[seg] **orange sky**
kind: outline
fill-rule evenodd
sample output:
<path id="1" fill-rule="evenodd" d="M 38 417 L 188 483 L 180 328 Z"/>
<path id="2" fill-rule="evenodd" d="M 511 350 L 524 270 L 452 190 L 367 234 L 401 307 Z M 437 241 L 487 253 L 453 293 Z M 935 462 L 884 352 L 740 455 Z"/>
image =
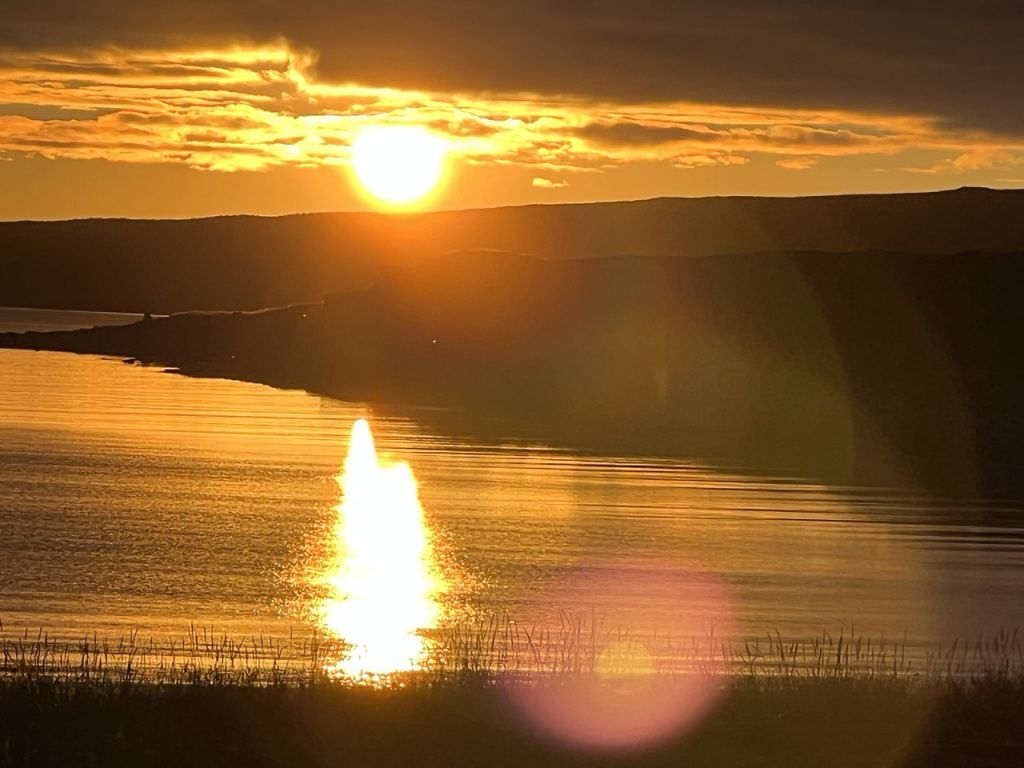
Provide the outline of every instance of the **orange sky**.
<path id="1" fill-rule="evenodd" d="M 336 81 L 318 73 L 316 53 L 281 42 L 272 45 L 197 49 L 103 47 L 69 52 L 0 50 L 0 219 L 100 216 L 175 217 L 248 212 L 272 214 L 298 211 L 363 209 L 375 204 L 360 192 L 350 170 L 350 144 L 361 129 L 370 125 L 420 124 L 445 139 L 450 147 L 449 171 L 442 189 L 425 204 L 432 208 L 717 194 L 793 195 L 874 191 L 923 190 L 970 185 L 1024 187 L 1024 140 L 1006 132 L 952 125 L 949 120 L 879 109 L 820 109 L 663 100 L 398 89 Z"/>

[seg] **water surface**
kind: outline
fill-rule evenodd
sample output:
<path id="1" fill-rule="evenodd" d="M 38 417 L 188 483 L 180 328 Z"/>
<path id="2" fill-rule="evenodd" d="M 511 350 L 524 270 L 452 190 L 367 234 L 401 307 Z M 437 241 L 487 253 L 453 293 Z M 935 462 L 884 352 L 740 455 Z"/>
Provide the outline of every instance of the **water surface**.
<path id="1" fill-rule="evenodd" d="M 127 325 L 143 319 L 142 314 L 21 308 L 0 307 L 0 332 L 51 331 L 64 331 L 101 326 Z"/>
<path id="2" fill-rule="evenodd" d="M 904 491 L 833 488 L 814 483 L 727 472 L 693 462 L 580 455 L 535 445 L 473 443 L 430 432 L 412 417 L 381 417 L 356 404 L 248 383 L 184 377 L 109 359 L 61 353 L 0 350 L 0 617 L 6 630 L 43 627 L 54 636 L 111 635 L 137 627 L 145 636 L 178 638 L 190 622 L 234 634 L 288 635 L 322 629 L 331 573 L 337 570 L 338 482 L 354 421 L 368 416 L 382 456 L 405 460 L 414 472 L 435 562 L 446 582 L 439 622 L 470 622 L 505 613 L 523 625 L 558 625 L 561 611 L 586 611 L 613 626 L 639 632 L 679 632 L 687 604 L 663 588 L 645 588 L 648 568 L 700 572 L 722 589 L 725 616 L 697 615 L 740 637 L 776 631 L 787 637 L 806 637 L 826 630 L 906 637 L 915 649 L 1024 624 L 1024 519 L 1013 505 L 927 503 Z M 976 525 L 977 509 L 994 506 L 999 525 Z"/>

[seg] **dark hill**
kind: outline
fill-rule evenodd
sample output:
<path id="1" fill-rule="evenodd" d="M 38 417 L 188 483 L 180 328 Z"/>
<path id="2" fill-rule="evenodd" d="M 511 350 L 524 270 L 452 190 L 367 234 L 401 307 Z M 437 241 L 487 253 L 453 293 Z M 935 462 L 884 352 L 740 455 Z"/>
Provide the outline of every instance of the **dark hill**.
<path id="1" fill-rule="evenodd" d="M 795 198 L 731 197 L 517 207 L 405 215 L 350 213 L 298 215 L 277 218 L 231 217 L 177 221 L 98 220 L 0 223 L 0 305 L 121 311 L 173 312 L 194 309 L 250 309 L 319 299 L 322 295 L 363 286 L 383 269 L 454 251 L 492 249 L 556 259 L 627 255 L 695 257 L 738 252 L 805 251 L 851 252 L 880 251 L 941 255 L 972 251 L 1001 252 L 1024 251 L 1024 191 L 965 189 L 936 193 Z"/>

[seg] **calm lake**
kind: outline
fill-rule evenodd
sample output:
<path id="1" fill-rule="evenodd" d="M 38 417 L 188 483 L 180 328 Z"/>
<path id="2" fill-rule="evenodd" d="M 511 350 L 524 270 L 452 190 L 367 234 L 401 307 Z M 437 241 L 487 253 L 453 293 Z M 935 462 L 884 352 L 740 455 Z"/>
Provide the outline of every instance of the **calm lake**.
<path id="1" fill-rule="evenodd" d="M 405 632 L 420 623 L 475 622 L 505 614 L 521 624 L 544 626 L 564 620 L 560 611 L 589 613 L 612 627 L 638 632 L 684 633 L 710 618 L 738 637 L 777 632 L 786 637 L 807 637 L 829 631 L 902 638 L 917 652 L 960 637 L 974 638 L 1024 624 L 1024 511 L 1009 502 L 936 503 L 899 490 L 841 488 L 722 470 L 680 460 L 594 457 L 528 444 L 477 444 L 430 432 L 414 418 L 379 417 L 358 404 L 236 381 L 190 378 L 99 357 L 0 349 L 0 620 L 6 633 L 42 629 L 57 637 L 115 636 L 134 629 L 154 639 L 181 637 L 191 622 L 235 635 L 347 631 L 325 609 L 338 573 L 339 479 L 355 420 L 367 417 L 382 457 L 408 462 L 418 484 L 423 518 L 387 517 L 387 509 L 371 521 L 371 546 L 395 559 L 392 579 L 381 588 L 378 612 L 393 613 L 391 632 Z M 425 594 L 398 594 L 411 577 L 400 560 L 413 527 L 421 524 L 430 546 L 431 568 L 445 588 Z M 698 573 L 714 586 L 717 613 L 679 624 L 688 604 L 670 591 L 660 573 Z M 51 313 L 30 317 L 22 310 L 0 310 L 0 328 L 65 327 L 111 320 Z M 437 610 L 420 610 L 428 598 Z"/>

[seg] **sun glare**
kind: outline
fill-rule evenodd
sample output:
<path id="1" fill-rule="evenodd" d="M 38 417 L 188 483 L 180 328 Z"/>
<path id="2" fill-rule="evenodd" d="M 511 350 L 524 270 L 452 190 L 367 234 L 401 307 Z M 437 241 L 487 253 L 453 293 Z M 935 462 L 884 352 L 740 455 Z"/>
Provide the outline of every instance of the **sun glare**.
<path id="1" fill-rule="evenodd" d="M 333 669 L 340 675 L 353 678 L 416 670 L 427 655 L 422 630 L 436 627 L 440 612 L 439 597 L 445 585 L 434 562 L 429 533 L 418 498 L 415 478 L 409 465 L 403 462 L 384 464 L 379 461 L 370 428 L 365 419 L 355 422 L 342 475 L 338 478 L 343 494 L 335 529 L 336 559 L 327 578 L 329 595 L 323 607 L 323 625 L 349 645 L 348 651 Z"/>
<path id="2" fill-rule="evenodd" d="M 391 206 L 406 206 L 419 202 L 437 187 L 443 176 L 448 147 L 443 139 L 418 126 L 377 126 L 365 128 L 352 144 L 352 164 L 355 174 L 363 188 L 375 199 Z"/>

